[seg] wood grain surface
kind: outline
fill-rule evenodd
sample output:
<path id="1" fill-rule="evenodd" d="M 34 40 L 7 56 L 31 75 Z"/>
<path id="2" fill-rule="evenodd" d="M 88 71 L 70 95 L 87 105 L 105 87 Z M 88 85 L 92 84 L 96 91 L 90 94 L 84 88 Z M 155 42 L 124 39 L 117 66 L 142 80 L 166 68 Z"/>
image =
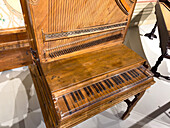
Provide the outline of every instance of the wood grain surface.
<path id="1" fill-rule="evenodd" d="M 105 48 L 103 47 L 97 50 L 92 52 L 86 53 L 72 57 L 60 60 L 55 62 L 49 63 L 42 65 L 42 68 L 46 77 L 48 83 L 51 89 L 51 91 L 54 91 L 74 85 L 74 83 L 77 83 L 87 79 L 96 77 L 100 75 L 111 71 L 118 70 L 127 66 L 142 62 L 145 60 L 131 50 L 127 48 L 127 47 L 120 43 L 113 46 L 109 46 Z"/>
<path id="2" fill-rule="evenodd" d="M 110 24 L 125 22 L 127 20 L 128 16 L 122 12 L 120 8 L 117 5 L 116 1 L 112 0 L 85 0 L 87 1 L 81 0 L 44 0 L 43 1 L 39 0 L 41 1 L 30 2 L 28 3 L 30 9 L 32 21 L 33 23 L 33 27 L 35 31 L 37 46 L 38 46 L 38 50 L 42 63 L 45 60 L 50 62 L 51 58 L 46 58 L 44 50 L 50 48 L 56 47 L 59 45 L 67 44 L 67 43 L 86 38 L 87 38 L 93 35 L 90 35 L 84 36 L 66 39 L 60 39 L 62 40 L 44 42 L 43 39 L 43 32 L 44 34 L 51 33 L 61 33 L 64 31 L 73 31 L 76 29 L 83 29 L 83 28 L 99 26 Z M 131 9 L 133 4 L 132 3 L 128 5 Z"/>
<path id="3" fill-rule="evenodd" d="M 128 13 L 129 14 L 124 13 L 116 1 L 110 0 L 49 0 L 25 1 L 21 0 L 22 7 L 27 31 L 29 36 L 32 41 L 31 46 L 35 51 L 33 52 L 34 56 L 32 65 L 30 65 L 30 69 L 33 79 L 42 111 L 45 123 L 48 128 L 52 128 L 61 127 L 65 128 L 74 126 L 83 121 L 132 96 L 143 92 L 154 83 L 152 76 L 154 75 L 149 71 L 144 59 L 122 44 L 128 26 L 131 18 L 135 3 L 130 1 L 118 0 L 123 6 Z M 119 25 L 112 30 L 117 30 L 112 32 L 104 31 L 108 29 L 110 24 L 117 24 Z M 127 117 L 134 106 L 138 102 L 139 98 L 137 98 L 134 105 L 128 110 L 126 112 L 124 116 Z M 107 79 L 112 83 L 97 86 L 98 83 L 102 82 Z M 96 92 L 92 86 L 94 83 L 100 91 L 100 93 Z M 133 72 L 132 79 L 128 77 L 129 72 Z M 84 99 L 80 99 L 81 93 L 84 95 Z M 121 77 L 114 81 L 113 77 Z M 122 78 L 123 82 L 118 84 Z M 122 27 L 122 23 L 126 23 Z M 100 90 L 106 88 L 108 90 Z M 112 85 L 109 90 L 109 85 Z M 88 90 L 83 89 L 88 87 Z"/>
<path id="4" fill-rule="evenodd" d="M 19 27 L 17 28 L 13 28 L 1 29 L 0 32 L 0 67 L 0 71 L 4 71 L 7 70 L 24 66 L 26 66 L 32 63 L 32 59 L 30 51 L 30 42 L 33 41 L 29 39 L 27 34 L 26 29 L 25 27 Z"/>

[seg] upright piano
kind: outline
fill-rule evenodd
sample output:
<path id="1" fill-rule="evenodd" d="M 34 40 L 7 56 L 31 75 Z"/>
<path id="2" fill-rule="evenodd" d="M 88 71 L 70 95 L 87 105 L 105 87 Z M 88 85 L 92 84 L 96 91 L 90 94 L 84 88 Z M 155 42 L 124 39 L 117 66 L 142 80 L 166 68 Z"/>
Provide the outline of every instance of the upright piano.
<path id="1" fill-rule="evenodd" d="M 16 58 L 15 67 L 10 61 L 10 59 L 7 60 L 8 64 L 4 66 L 4 70 L 25 65 L 29 65 L 29 66 L 36 90 L 46 126 L 47 128 L 65 127 L 71 127 L 111 107 L 120 102 L 125 101 L 128 106 L 121 119 L 125 119 L 129 116 L 130 112 L 143 95 L 146 89 L 150 87 L 154 83 L 153 76 L 147 61 L 123 44 L 124 39 L 136 2 L 135 0 L 21 0 L 21 4 L 25 22 L 25 39 L 20 39 L 30 43 L 28 45 L 14 49 L 5 49 L 8 42 L 3 43 L 4 47 L 3 51 L 5 58 Z M 14 50 L 16 54 L 21 49 L 19 56 L 11 57 L 6 50 Z M 135 96 L 132 101 L 127 98 Z M 13 51 L 10 52 L 12 55 Z"/>

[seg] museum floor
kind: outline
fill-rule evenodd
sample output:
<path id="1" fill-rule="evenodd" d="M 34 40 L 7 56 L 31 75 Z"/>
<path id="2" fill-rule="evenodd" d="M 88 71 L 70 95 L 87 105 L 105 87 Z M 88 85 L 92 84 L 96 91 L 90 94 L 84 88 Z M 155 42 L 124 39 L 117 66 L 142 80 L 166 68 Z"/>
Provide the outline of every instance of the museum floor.
<path id="1" fill-rule="evenodd" d="M 170 128 L 170 82 L 162 79 L 155 78 L 156 83 L 147 90 L 141 100 L 140 100 L 132 111 L 130 116 L 125 120 L 119 119 L 126 108 L 126 103 L 122 102 L 95 116 L 74 127 L 75 128 L 142 128 Z M 30 73 L 27 66 L 21 68 L 15 69 L 8 71 L 0 72 L 0 128 L 45 128 L 43 118 L 34 87 Z M 150 32 L 153 27 L 155 22 L 154 15 L 154 10 L 151 10 L 151 12 L 146 12 L 147 14 L 150 13 L 146 18 L 146 14 L 141 14 L 140 23 L 137 20 L 139 27 L 133 27 L 129 30 L 128 37 L 125 43 L 132 49 L 142 56 L 147 58 L 152 67 L 161 53 L 159 46 L 159 38 L 151 40 L 143 36 L 145 33 Z M 170 76 L 170 60 L 165 60 L 161 64 L 159 70 L 162 74 Z M 138 14 L 140 14 L 140 10 L 144 6 L 153 8 L 153 4 L 146 3 L 145 5 L 138 4 L 134 14 L 133 20 Z M 134 34 L 140 34 L 141 40 L 141 47 L 135 43 Z M 158 34 L 157 30 L 156 32 L 157 36 Z M 134 20 L 134 25 L 136 21 Z"/>

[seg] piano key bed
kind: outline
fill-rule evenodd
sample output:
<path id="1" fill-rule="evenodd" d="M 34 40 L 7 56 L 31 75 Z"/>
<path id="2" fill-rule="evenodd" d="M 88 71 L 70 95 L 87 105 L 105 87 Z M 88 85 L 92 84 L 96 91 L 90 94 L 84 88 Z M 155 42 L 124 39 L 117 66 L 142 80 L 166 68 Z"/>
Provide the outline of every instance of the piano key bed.
<path id="1" fill-rule="evenodd" d="M 150 78 L 149 71 L 143 66 L 139 66 L 141 67 L 134 68 L 127 71 L 123 72 L 120 73 L 103 80 L 96 82 L 92 84 L 78 89 L 60 96 L 55 98 L 59 111 L 61 115 L 61 118 L 64 117 L 71 115 L 79 111 L 80 110 L 85 108 L 91 105 L 95 104 L 100 101 L 108 98 L 120 92 L 122 92 L 129 89 L 130 88 L 145 81 Z"/>

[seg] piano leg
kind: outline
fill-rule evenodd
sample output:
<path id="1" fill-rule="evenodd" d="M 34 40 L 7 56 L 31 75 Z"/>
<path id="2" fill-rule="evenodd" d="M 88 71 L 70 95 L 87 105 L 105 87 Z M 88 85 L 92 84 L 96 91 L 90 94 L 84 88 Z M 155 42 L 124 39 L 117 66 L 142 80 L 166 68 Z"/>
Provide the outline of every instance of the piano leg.
<path id="1" fill-rule="evenodd" d="M 141 92 L 135 95 L 135 98 L 131 101 L 128 99 L 125 100 L 125 102 L 126 102 L 128 106 L 127 109 L 121 118 L 123 120 L 124 120 L 129 116 L 131 111 L 132 111 L 133 108 L 141 98 L 144 94 L 146 92 L 144 91 Z"/>

